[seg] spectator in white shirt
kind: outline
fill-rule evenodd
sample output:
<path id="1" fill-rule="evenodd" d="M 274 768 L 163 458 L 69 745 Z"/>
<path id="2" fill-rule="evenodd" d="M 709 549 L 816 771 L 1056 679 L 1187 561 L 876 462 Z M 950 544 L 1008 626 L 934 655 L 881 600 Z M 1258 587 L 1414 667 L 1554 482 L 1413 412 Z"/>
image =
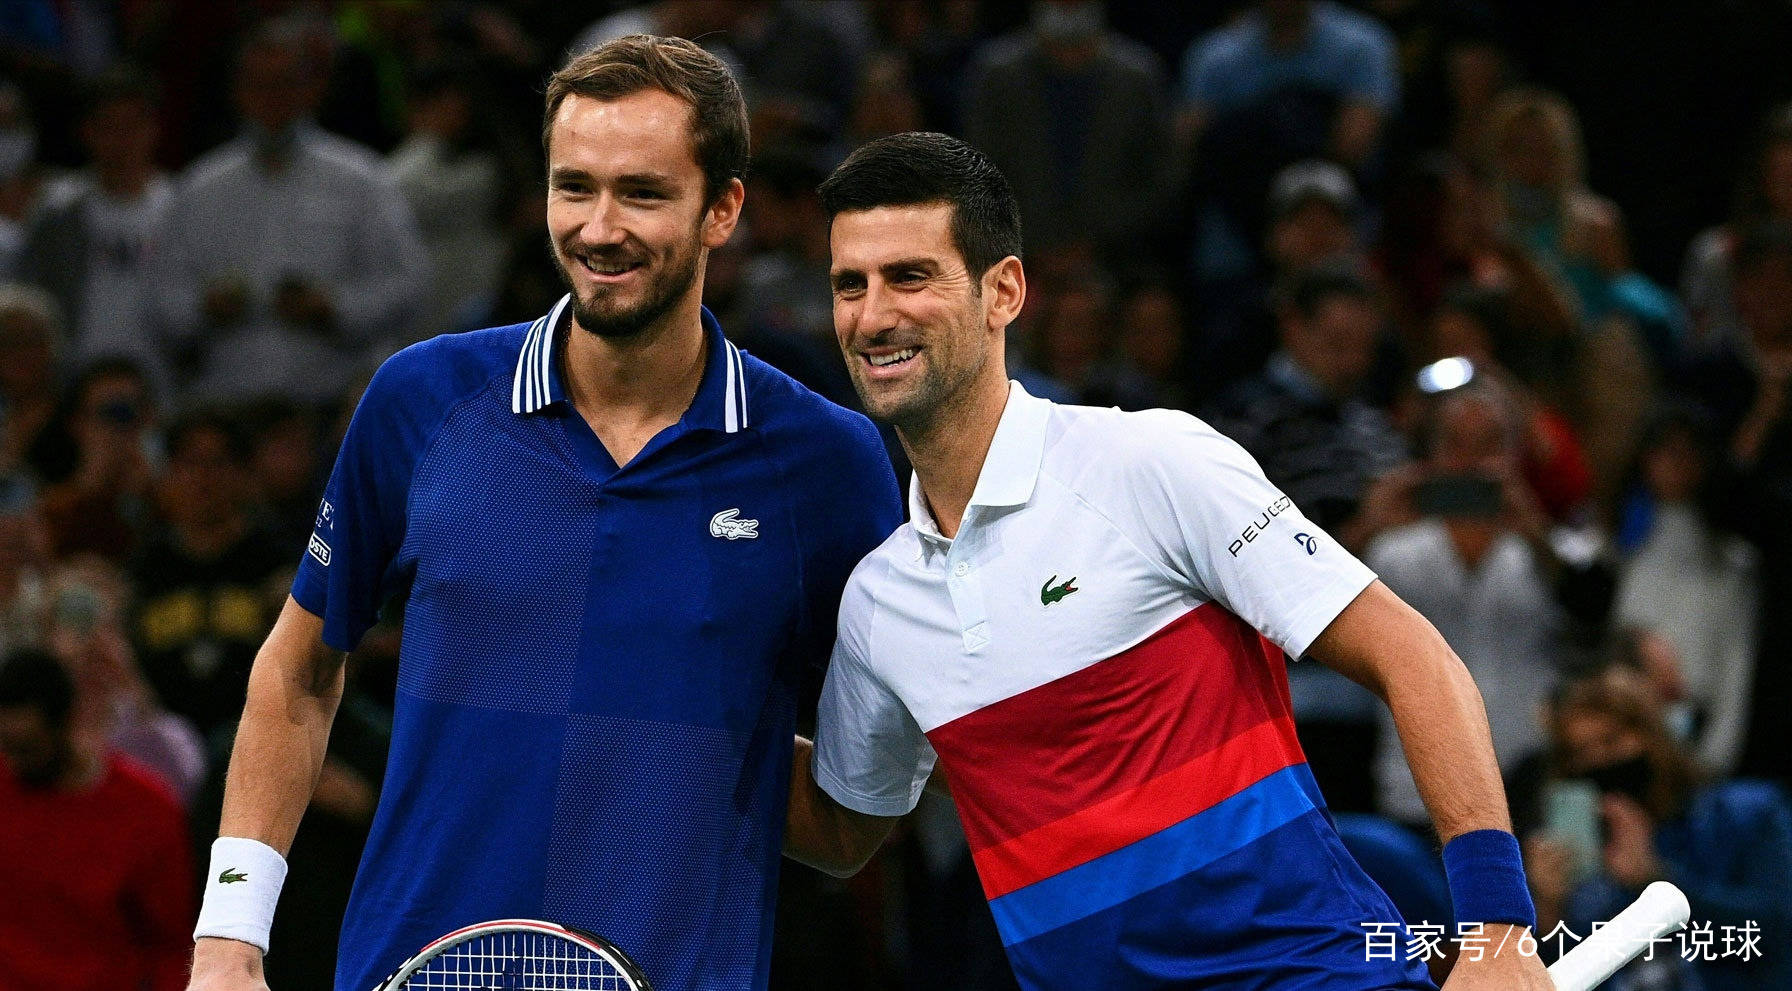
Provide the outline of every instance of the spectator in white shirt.
<path id="1" fill-rule="evenodd" d="M 428 261 L 409 207 L 385 165 L 367 148 L 321 131 L 310 120 L 327 76 L 304 22 L 272 21 L 253 34 L 238 57 L 234 95 L 244 123 L 240 136 L 200 158 L 180 178 L 158 242 L 158 303 L 169 332 L 186 343 L 188 392 L 203 400 L 242 400 L 269 395 L 318 404 L 335 397 L 362 369 L 384 357 L 378 344 L 408 323 L 426 288 Z"/>

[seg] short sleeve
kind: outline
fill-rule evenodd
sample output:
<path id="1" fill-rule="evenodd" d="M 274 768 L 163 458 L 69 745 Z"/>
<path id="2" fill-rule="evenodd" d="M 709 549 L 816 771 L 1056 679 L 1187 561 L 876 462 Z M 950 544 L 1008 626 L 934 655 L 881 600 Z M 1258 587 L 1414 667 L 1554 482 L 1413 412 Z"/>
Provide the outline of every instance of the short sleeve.
<path id="1" fill-rule="evenodd" d="M 1197 418 L 1181 413 L 1159 410 L 1136 414 L 1138 428 L 1116 448 L 1127 459 L 1118 473 L 1129 481 L 1130 499 L 1118 500 L 1134 517 L 1130 522 L 1151 550 L 1199 592 L 1239 616 L 1294 657 L 1301 657 L 1334 618 L 1374 580 L 1374 573 L 1305 516 L 1292 500 L 1269 482 L 1247 452 Z"/>
<path id="2" fill-rule="evenodd" d="M 410 352 L 400 352 L 381 367 L 357 406 L 327 484 L 292 589 L 294 601 L 324 620 L 323 640 L 334 649 L 352 651 L 364 633 L 377 621 L 379 609 L 396 587 L 393 565 L 404 536 L 409 484 L 418 446 L 414 425 L 402 397 L 406 390 L 404 360 Z"/>
<path id="3" fill-rule="evenodd" d="M 860 657 L 850 641 L 854 634 L 850 588 L 847 603 L 843 603 L 839 635 L 833 651 L 818 709 L 813 773 L 818 786 L 842 806 L 867 815 L 900 816 L 914 810 L 935 763 L 935 753 L 906 707 Z"/>

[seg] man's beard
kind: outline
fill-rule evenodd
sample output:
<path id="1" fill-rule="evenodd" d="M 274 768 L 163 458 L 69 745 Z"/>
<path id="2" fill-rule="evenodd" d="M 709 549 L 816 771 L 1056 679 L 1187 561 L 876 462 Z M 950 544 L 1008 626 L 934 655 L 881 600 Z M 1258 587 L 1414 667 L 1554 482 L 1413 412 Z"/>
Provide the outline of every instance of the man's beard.
<path id="1" fill-rule="evenodd" d="M 942 335 L 925 351 L 926 357 L 919 379 L 910 393 L 891 403 L 875 403 L 872 392 L 859 377 L 859 371 L 855 366 L 853 380 L 862 404 L 873 419 L 886 423 L 911 436 L 928 435 L 943 423 L 950 422 L 983 371 L 988 357 L 971 354 L 953 355 L 953 349 L 937 342 L 949 335 Z M 965 363 L 950 368 L 947 363 L 963 356 Z M 862 359 L 856 353 L 847 355 L 847 361 L 857 362 Z"/>
<path id="2" fill-rule="evenodd" d="M 570 308 L 577 324 L 587 332 L 606 339 L 625 339 L 637 335 L 672 309 L 684 296 L 695 280 L 699 253 L 693 242 L 688 251 L 670 256 L 657 272 L 650 272 L 643 289 L 643 298 L 638 304 L 624 309 L 603 307 L 601 303 L 581 298 L 559 250 L 550 249 L 557 272 L 571 294 Z"/>

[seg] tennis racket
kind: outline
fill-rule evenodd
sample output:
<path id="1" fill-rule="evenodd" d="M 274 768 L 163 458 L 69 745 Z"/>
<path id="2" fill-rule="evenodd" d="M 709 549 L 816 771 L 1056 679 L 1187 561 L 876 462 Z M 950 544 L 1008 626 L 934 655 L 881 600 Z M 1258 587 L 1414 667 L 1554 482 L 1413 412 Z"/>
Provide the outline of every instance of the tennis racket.
<path id="1" fill-rule="evenodd" d="M 547 922 L 531 920 L 497 920 L 462 928 L 427 945 L 373 991 L 421 991 L 425 989 L 443 989 L 523 991 L 653 991 L 634 961 L 602 937 Z"/>
<path id="2" fill-rule="evenodd" d="M 1684 928 L 1690 916 L 1690 907 L 1684 894 L 1670 882 L 1660 881 L 1650 884 L 1638 899 L 1605 925 L 1562 956 L 1548 971 L 1558 991 L 1591 991 L 1652 945 L 1654 940 Z"/>

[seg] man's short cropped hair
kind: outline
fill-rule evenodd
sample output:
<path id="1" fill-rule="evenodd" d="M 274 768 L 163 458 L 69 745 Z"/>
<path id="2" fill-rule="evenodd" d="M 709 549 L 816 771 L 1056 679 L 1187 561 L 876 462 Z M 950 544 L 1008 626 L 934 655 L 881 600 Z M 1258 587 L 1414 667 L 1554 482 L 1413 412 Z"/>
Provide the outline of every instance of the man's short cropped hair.
<path id="1" fill-rule="evenodd" d="M 749 164 L 750 148 L 746 106 L 739 86 L 724 63 L 697 45 L 682 38 L 641 35 L 622 36 L 575 57 L 548 80 L 542 135 L 543 150 L 548 150 L 554 118 L 567 97 L 575 95 L 600 100 L 614 100 L 648 89 L 660 89 L 688 103 L 693 111 L 691 130 L 697 160 L 705 175 L 706 202 L 713 202 L 733 179 L 743 178 Z"/>
<path id="2" fill-rule="evenodd" d="M 979 276 L 1008 256 L 1022 256 L 1020 211 L 1008 181 L 987 157 L 967 143 L 947 135 L 930 132 L 908 132 L 875 139 L 853 152 L 820 186 L 819 192 L 830 219 L 841 213 L 885 207 L 945 203 L 952 208 L 949 232 L 972 275 Z"/>

